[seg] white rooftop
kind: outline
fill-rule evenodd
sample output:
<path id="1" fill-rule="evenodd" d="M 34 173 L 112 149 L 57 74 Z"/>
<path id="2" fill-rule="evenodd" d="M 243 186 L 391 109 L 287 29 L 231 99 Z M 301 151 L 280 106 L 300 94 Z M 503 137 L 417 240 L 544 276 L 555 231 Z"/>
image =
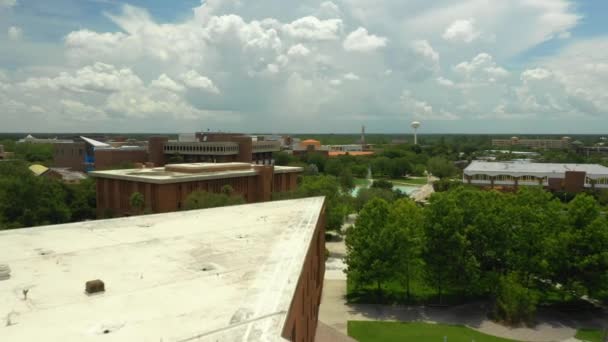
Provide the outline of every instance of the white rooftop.
<path id="1" fill-rule="evenodd" d="M 586 172 L 588 177 L 593 178 L 608 177 L 608 168 L 597 164 L 572 164 L 550 163 L 509 162 L 491 162 L 473 161 L 463 172 L 467 175 L 483 174 L 490 175 L 520 175 L 543 176 L 555 176 L 564 177 L 567 171 L 575 171 Z"/>
<path id="2" fill-rule="evenodd" d="M 127 180 L 149 183 L 161 184 L 185 182 L 189 182 L 201 180 L 219 179 L 257 175 L 258 171 L 254 169 L 255 164 L 239 163 L 192 163 L 188 164 L 170 164 L 165 167 L 148 168 L 140 169 L 130 169 L 99 171 L 88 172 L 93 177 Z M 304 170 L 300 167 L 278 166 L 274 166 L 274 173 L 280 173 L 301 172 Z M 182 172 L 174 170 L 181 170 Z"/>
<path id="3" fill-rule="evenodd" d="M 202 341 L 279 341 L 286 317 L 323 204 L 323 197 L 290 200 L 202 210 L 12 230 L 0 231 L 0 264 L 7 264 L 11 271 L 10 278 L 0 281 L 0 341 L 15 342 L 48 341 L 76 342 L 99 341 L 137 342 Z M 85 281 L 100 279 L 105 282 L 105 293 L 85 295 Z M 26 301 L 21 292 L 29 288 Z M 10 316 L 10 323 L 7 327 L 5 318 Z"/>

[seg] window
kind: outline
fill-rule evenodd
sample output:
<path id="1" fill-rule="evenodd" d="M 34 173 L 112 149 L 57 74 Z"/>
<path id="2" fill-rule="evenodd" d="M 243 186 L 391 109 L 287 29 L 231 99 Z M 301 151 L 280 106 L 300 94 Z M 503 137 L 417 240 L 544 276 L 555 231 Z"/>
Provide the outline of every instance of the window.
<path id="1" fill-rule="evenodd" d="M 521 182 L 538 182 L 538 180 L 535 176 L 525 175 L 523 176 L 521 176 L 519 180 Z"/>

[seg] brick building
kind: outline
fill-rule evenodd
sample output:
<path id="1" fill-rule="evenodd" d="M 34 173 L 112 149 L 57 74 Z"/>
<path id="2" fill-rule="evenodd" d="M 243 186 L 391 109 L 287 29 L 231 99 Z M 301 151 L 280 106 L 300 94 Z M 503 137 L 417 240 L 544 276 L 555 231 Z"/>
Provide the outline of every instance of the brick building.
<path id="1" fill-rule="evenodd" d="M 240 162 L 271 165 L 273 158 L 271 153 L 281 151 L 281 142 L 277 141 L 270 141 L 254 139 L 254 137 L 247 135 L 231 133 L 207 133 L 198 132 L 193 137 L 189 137 L 181 140 L 169 140 L 168 137 L 150 137 L 148 144 L 150 157 L 149 161 L 158 166 L 162 166 L 170 162 L 172 158 L 179 158 L 184 162 L 190 163 L 195 162 Z"/>
<path id="2" fill-rule="evenodd" d="M 585 189 L 608 189 L 608 168 L 597 164 L 565 164 L 543 163 L 501 162 L 484 162 L 474 161 L 463 171 L 463 183 L 492 188 L 515 188 L 519 186 L 540 186 L 553 191 L 565 191 L 573 193 L 581 192 Z"/>
<path id="3" fill-rule="evenodd" d="M 325 270 L 324 259 L 324 239 L 325 211 L 323 197 L 289 200 L 211 209 L 0 231 L 0 240 L 4 242 L 0 252 L 2 275 L 0 279 L 0 301 L 6 309 L 8 325 L 0 328 L 3 341 L 44 341 L 89 342 L 105 340 L 117 342 L 148 341 L 288 341 L 311 342 L 315 339 Z M 95 289 L 85 285 L 91 281 L 98 285 Z M 31 289 L 26 296 L 21 293 L 24 288 Z"/>
<path id="4" fill-rule="evenodd" d="M 302 168 L 242 163 L 196 163 L 192 164 L 171 164 L 164 167 L 156 168 L 102 171 L 88 173 L 97 179 L 97 212 L 100 217 L 106 216 L 110 213 L 117 216 L 131 215 L 130 196 L 137 191 L 145 196 L 145 208 L 157 213 L 177 211 L 182 208 L 188 195 L 195 191 L 203 191 L 215 193 L 220 193 L 225 185 L 231 186 L 235 193 L 242 195 L 247 203 L 269 201 L 273 192 L 284 192 L 296 189 L 298 175 L 302 172 Z"/>
<path id="5" fill-rule="evenodd" d="M 552 149 L 567 149 L 571 147 L 571 137 L 563 137 L 560 139 L 521 139 L 517 137 L 513 137 L 509 139 L 492 139 L 492 146 L 499 147 L 522 147 L 534 149 L 539 149 L 543 150 Z"/>

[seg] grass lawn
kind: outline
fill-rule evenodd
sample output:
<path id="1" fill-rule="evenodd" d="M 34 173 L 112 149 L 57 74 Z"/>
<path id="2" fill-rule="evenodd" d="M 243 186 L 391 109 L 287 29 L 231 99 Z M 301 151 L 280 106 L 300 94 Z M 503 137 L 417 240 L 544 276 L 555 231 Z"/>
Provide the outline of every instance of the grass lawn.
<path id="1" fill-rule="evenodd" d="M 484 334 L 463 326 L 438 324 L 394 322 L 362 321 L 348 321 L 348 335 L 356 339 L 360 342 L 392 342 L 423 341 L 444 342 L 444 336 L 447 336 L 447 342 L 469 342 L 473 341 L 480 342 L 494 342 L 515 341 Z"/>
<path id="2" fill-rule="evenodd" d="M 601 342 L 603 341 L 602 336 L 603 338 L 603 334 L 602 331 L 593 329 L 579 329 L 576 334 L 575 337 L 580 340 L 584 341 L 593 342 Z"/>

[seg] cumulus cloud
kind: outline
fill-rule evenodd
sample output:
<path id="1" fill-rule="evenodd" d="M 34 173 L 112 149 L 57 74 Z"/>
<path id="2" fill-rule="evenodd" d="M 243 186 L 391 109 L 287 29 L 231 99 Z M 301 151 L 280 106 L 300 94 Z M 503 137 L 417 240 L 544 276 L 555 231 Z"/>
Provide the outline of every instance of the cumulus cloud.
<path id="1" fill-rule="evenodd" d="M 213 82 L 213 81 L 206 77 L 201 75 L 193 69 L 181 75 L 181 79 L 187 87 L 201 89 L 215 94 L 219 94 L 220 92 L 219 90 Z"/>
<path id="2" fill-rule="evenodd" d="M 310 51 L 307 47 L 302 44 L 298 44 L 290 47 L 287 53 L 288 56 L 300 56 L 305 57 L 309 55 Z"/>
<path id="3" fill-rule="evenodd" d="M 461 42 L 470 43 L 479 38 L 481 34 L 475 27 L 475 19 L 461 19 L 455 21 L 448 27 L 447 27 L 442 36 L 445 40 L 456 42 Z"/>
<path id="4" fill-rule="evenodd" d="M 22 39 L 23 34 L 23 30 L 20 28 L 16 26 L 12 26 L 8 28 L 8 36 L 9 40 L 14 41 L 18 41 Z"/>
<path id="5" fill-rule="evenodd" d="M 344 41 L 343 46 L 346 51 L 365 52 L 371 52 L 386 46 L 388 40 L 387 38 L 374 35 L 368 33 L 367 29 L 360 27 L 349 34 Z"/>
<path id="6" fill-rule="evenodd" d="M 165 74 L 161 74 L 158 78 L 159 79 L 154 80 L 151 82 L 151 86 L 156 88 L 163 89 L 173 92 L 177 93 L 181 92 L 185 90 L 184 86 L 178 83 Z"/>
<path id="7" fill-rule="evenodd" d="M 454 70 L 468 80 L 486 80 L 490 82 L 495 82 L 495 81 L 509 76 L 509 72 L 505 69 L 497 65 L 492 56 L 487 53 L 480 53 L 469 62 L 469 61 L 462 62 L 455 66 L 454 65 Z"/>
<path id="8" fill-rule="evenodd" d="M 425 101 L 417 99 L 410 90 L 404 90 L 401 95 L 400 99 L 404 109 L 413 115 L 413 118 L 421 120 L 454 120 L 458 119 L 458 116 L 444 109 L 436 110 L 432 105 Z"/>
<path id="9" fill-rule="evenodd" d="M 282 30 L 292 37 L 307 40 L 317 41 L 338 40 L 342 28 L 342 19 L 333 19 L 321 20 L 313 16 L 308 16 L 296 20 L 288 24 L 283 25 Z"/>
<path id="10" fill-rule="evenodd" d="M 279 0 L 248 2 L 237 0 L 208 0 L 177 21 L 166 22 L 154 17 L 144 9 L 126 5 L 106 16 L 117 28 L 97 31 L 87 26 L 66 34 L 62 44 L 68 61 L 46 68 L 45 53 L 33 54 L 38 62 L 0 78 L 0 112 L 19 117 L 16 113 L 25 113 L 22 120 L 9 120 L 17 131 L 24 120 L 50 125 L 69 124 L 73 120 L 60 120 L 82 111 L 82 117 L 100 118 L 98 124 L 120 121 L 122 127 L 144 127 L 133 123 L 163 122 L 169 130 L 182 120 L 204 120 L 218 125 L 238 120 L 231 129 L 253 130 L 266 128 L 263 123 L 271 122 L 279 129 L 332 130 L 326 120 L 346 121 L 359 120 L 375 120 L 380 130 L 411 118 L 441 120 L 476 118 L 495 118 L 506 119 L 565 115 L 598 116 L 608 108 L 605 85 L 608 81 L 608 55 L 599 51 L 608 47 L 602 39 L 581 45 L 579 36 L 560 41 L 567 46 L 548 58 L 511 63 L 520 53 L 551 39 L 565 39 L 581 18 L 568 0 L 491 2 L 438 0 L 431 5 L 424 1 L 366 0 L 329 1 L 305 0 L 294 6 Z M 0 53 L 18 58 L 10 49 L 0 47 Z"/>

